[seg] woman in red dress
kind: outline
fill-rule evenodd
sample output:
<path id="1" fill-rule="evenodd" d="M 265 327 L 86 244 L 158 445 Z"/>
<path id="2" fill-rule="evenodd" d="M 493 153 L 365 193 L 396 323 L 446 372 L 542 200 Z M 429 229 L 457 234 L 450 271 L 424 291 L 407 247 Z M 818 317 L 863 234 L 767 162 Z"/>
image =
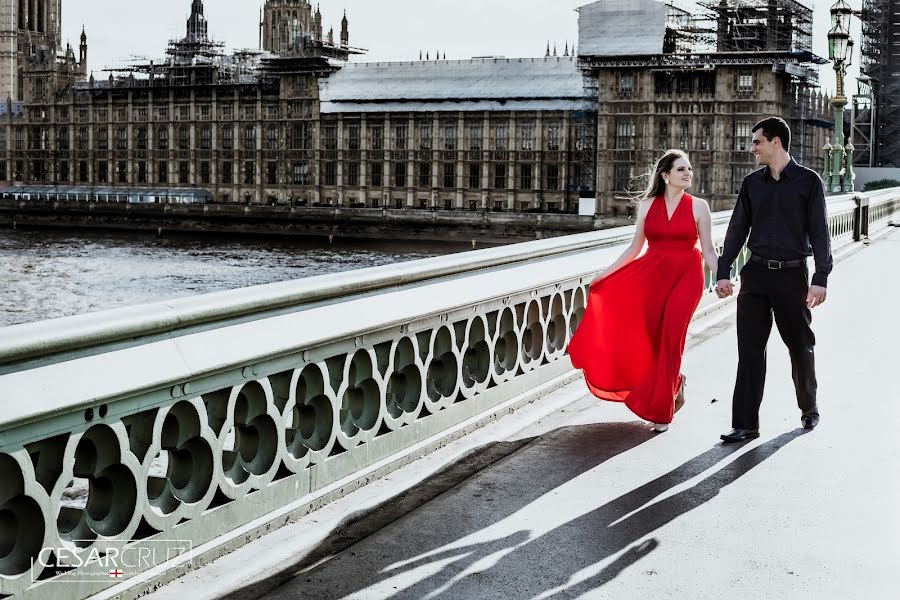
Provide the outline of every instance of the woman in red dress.
<path id="1" fill-rule="evenodd" d="M 639 198 L 634 239 L 622 255 L 591 282 L 586 312 L 569 345 L 569 352 L 573 365 L 583 371 L 589 389 L 597 398 L 622 402 L 638 416 L 652 423 L 655 431 L 664 432 L 683 403 L 684 378 L 680 370 L 689 322 L 701 299 L 704 285 L 703 260 L 708 264 L 716 281 L 717 255 L 712 241 L 710 209 L 706 201 L 688 195 L 685 191 L 691 184 L 693 171 L 687 154 L 679 150 L 669 150 L 656 163 L 647 189 Z M 649 243 L 647 252 L 640 256 L 646 239 Z"/>

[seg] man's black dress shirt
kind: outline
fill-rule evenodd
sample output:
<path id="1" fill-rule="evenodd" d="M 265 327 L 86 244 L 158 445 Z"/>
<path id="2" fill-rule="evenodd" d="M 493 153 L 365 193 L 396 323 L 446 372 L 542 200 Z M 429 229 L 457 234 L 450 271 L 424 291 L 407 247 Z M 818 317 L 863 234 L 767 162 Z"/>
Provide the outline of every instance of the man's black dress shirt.
<path id="1" fill-rule="evenodd" d="M 732 265 L 745 242 L 753 254 L 769 260 L 795 260 L 814 255 L 815 267 L 812 284 L 827 287 L 827 278 L 833 267 L 830 239 L 827 223 L 824 187 L 821 179 L 815 171 L 799 165 L 792 159 L 782 172 L 778 181 L 772 177 L 768 167 L 756 170 L 744 178 L 727 232 L 723 252 L 719 260 L 717 279 L 727 279 Z"/>

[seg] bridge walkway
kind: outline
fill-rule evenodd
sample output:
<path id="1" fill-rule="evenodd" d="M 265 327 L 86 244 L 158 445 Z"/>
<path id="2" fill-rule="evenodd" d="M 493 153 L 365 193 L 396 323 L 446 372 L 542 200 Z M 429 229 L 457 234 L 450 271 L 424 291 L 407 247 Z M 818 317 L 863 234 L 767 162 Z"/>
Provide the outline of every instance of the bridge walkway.
<path id="1" fill-rule="evenodd" d="M 216 597 L 284 599 L 381 599 L 756 598 L 829 599 L 894 597 L 900 542 L 900 454 L 895 441 L 900 422 L 896 387 L 900 337 L 897 300 L 900 284 L 893 275 L 900 260 L 900 232 L 894 231 L 836 264 L 826 304 L 814 311 L 822 424 L 812 432 L 802 430 L 793 392 L 788 354 L 773 327 L 760 439 L 741 445 L 722 445 L 717 438 L 730 426 L 730 401 L 737 359 L 733 309 L 694 324 L 683 370 L 689 375 L 688 403 L 668 432 L 657 435 L 620 405 L 594 401 L 579 383 L 570 384 L 524 409 L 396 472 L 161 589 L 150 598 Z"/>

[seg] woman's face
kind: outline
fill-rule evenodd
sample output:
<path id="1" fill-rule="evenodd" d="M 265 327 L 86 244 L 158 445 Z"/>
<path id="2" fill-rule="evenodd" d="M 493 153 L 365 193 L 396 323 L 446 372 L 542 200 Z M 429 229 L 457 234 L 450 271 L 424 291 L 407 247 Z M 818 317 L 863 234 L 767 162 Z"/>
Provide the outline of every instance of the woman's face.
<path id="1" fill-rule="evenodd" d="M 693 169 L 689 161 L 684 158 L 678 158 L 673 165 L 670 171 L 664 174 L 664 179 L 668 179 L 668 185 L 681 188 L 685 188 L 690 187 L 693 175 Z"/>

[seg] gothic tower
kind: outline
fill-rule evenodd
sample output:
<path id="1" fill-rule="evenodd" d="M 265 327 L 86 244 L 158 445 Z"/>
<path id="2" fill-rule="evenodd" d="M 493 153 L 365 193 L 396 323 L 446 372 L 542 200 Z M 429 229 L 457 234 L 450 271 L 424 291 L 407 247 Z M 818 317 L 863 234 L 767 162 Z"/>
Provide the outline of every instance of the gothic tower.
<path id="1" fill-rule="evenodd" d="M 187 33 L 188 41 L 195 42 L 199 42 L 208 41 L 207 33 L 208 31 L 208 24 L 204 15 L 204 9 L 202 0 L 193 0 L 191 8 L 191 14 L 187 22 Z"/>
<path id="2" fill-rule="evenodd" d="M 82 75 L 87 75 L 87 55 L 88 51 L 87 38 L 85 31 L 84 26 L 80 37 L 79 56 L 79 70 Z"/>
<path id="3" fill-rule="evenodd" d="M 262 49 L 279 55 L 304 55 L 313 41 L 318 39 L 315 34 L 316 16 L 320 19 L 321 14 L 313 15 L 312 6 L 308 0 L 267 0 L 263 10 L 263 17 L 261 25 L 262 37 Z"/>
<path id="4" fill-rule="evenodd" d="M 4 0 L 0 5 L 0 93 L 4 98 L 8 95 L 14 99 L 21 99 L 22 93 L 23 71 L 29 61 L 42 49 L 54 55 L 61 46 L 61 0 Z"/>
<path id="5" fill-rule="evenodd" d="M 315 33 L 314 38 L 321 41 L 323 38 L 323 33 L 322 18 L 320 10 L 318 5 L 317 5 L 314 22 L 315 26 Z"/>
<path id="6" fill-rule="evenodd" d="M 261 49 L 283 56 L 318 56 L 325 52 L 332 56 L 343 55 L 346 59 L 346 50 L 349 46 L 348 18 L 345 11 L 341 22 L 340 47 L 335 47 L 333 27 L 327 36 L 323 36 L 322 14 L 318 6 L 314 10 L 309 0 L 266 0 L 262 12 L 260 26 Z"/>
<path id="7" fill-rule="evenodd" d="M 342 21 L 342 26 L 340 40 L 341 38 L 341 46 L 345 47 L 349 46 L 349 42 L 348 21 L 345 9 Z"/>
<path id="8" fill-rule="evenodd" d="M 0 102 L 6 103 L 7 97 L 18 98 L 17 85 L 17 49 L 18 29 L 17 25 L 18 17 L 18 2 L 0 2 Z"/>

